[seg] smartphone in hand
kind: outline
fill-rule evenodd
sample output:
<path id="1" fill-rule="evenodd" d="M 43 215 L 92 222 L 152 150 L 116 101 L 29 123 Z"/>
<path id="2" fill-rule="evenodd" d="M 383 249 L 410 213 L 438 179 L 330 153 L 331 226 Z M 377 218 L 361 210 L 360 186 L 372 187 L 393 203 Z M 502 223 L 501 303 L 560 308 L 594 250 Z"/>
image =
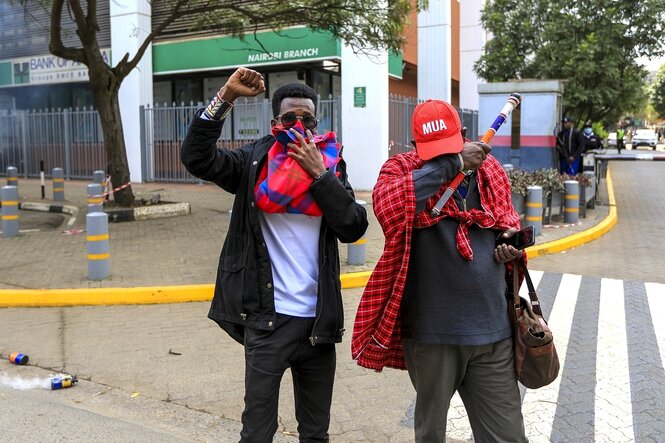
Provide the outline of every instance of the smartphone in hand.
<path id="1" fill-rule="evenodd" d="M 496 240 L 496 245 L 503 244 L 507 244 L 511 245 L 517 249 L 521 250 L 534 245 L 535 241 L 534 226 L 528 226 L 528 227 L 517 232 L 512 236 L 507 238 L 502 236 L 504 234 L 499 235 Z"/>

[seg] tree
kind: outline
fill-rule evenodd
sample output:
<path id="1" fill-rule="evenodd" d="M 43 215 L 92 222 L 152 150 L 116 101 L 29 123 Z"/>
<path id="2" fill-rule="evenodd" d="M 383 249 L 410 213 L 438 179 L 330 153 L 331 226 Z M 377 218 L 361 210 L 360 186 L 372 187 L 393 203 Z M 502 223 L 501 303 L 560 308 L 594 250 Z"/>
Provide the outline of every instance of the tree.
<path id="1" fill-rule="evenodd" d="M 599 0 L 591 3 L 579 0 L 494 0 L 486 3 L 480 20 L 493 37 L 486 44 L 482 55 L 475 67 L 480 77 L 488 81 L 507 81 L 513 79 L 565 79 L 563 111 L 581 124 L 588 120 L 602 122 L 609 126 L 626 112 L 638 111 L 646 102 L 643 87 L 647 71 L 635 61 L 639 56 L 656 57 L 664 52 L 660 41 L 664 28 L 665 11 L 660 0 L 636 2 L 631 0 Z"/>
<path id="2" fill-rule="evenodd" d="M 410 0 L 393 0 L 383 3 L 372 0 L 323 0 L 314 2 L 266 0 L 160 0 L 168 4 L 169 13 L 162 23 L 155 24 L 151 33 L 146 37 L 136 54 L 132 58 L 126 53 L 115 66 L 108 66 L 102 58 L 98 41 L 97 0 L 28 0 L 21 0 L 24 4 L 34 1 L 50 6 L 50 52 L 59 57 L 83 63 L 88 67 L 93 99 L 99 113 L 104 137 L 104 145 L 111 176 L 112 186 L 118 187 L 129 182 L 130 177 L 118 99 L 118 92 L 123 81 L 137 65 L 151 42 L 164 31 L 176 20 L 190 20 L 192 29 L 208 29 L 223 34 L 244 38 L 245 34 L 255 32 L 259 29 L 270 29 L 277 30 L 304 24 L 310 28 L 328 31 L 335 37 L 343 40 L 357 51 L 366 51 L 376 47 L 398 51 L 403 43 L 403 32 L 411 6 Z M 70 17 L 76 23 L 80 46 L 64 46 L 61 34 L 61 22 Z M 114 193 L 115 200 L 119 205 L 128 206 L 133 205 L 134 197 L 131 186 Z"/>
<path id="3" fill-rule="evenodd" d="M 651 93 L 650 95 L 651 103 L 658 117 L 665 118 L 665 63 L 659 69 L 651 86 Z"/>

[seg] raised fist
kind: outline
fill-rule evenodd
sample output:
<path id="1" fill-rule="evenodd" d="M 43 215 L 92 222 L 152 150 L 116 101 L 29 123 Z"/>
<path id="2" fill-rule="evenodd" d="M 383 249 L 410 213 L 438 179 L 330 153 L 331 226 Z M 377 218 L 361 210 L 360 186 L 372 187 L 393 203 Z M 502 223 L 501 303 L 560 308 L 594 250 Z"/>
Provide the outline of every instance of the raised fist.
<path id="1" fill-rule="evenodd" d="M 222 99 L 228 102 L 232 102 L 239 97 L 254 97 L 266 90 L 263 78 L 261 74 L 253 70 L 244 67 L 240 67 L 233 73 L 225 84 L 219 91 L 218 94 Z"/>

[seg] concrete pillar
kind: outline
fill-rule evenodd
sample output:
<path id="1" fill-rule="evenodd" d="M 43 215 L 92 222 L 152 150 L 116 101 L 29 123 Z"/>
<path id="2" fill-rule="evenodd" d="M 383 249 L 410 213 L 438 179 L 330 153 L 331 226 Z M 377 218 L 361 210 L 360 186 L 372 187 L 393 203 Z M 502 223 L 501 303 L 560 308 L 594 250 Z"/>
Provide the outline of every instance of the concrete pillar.
<path id="1" fill-rule="evenodd" d="M 19 231 L 19 224 L 18 191 L 15 186 L 4 186 L 1 193 L 2 209 L 2 223 L 3 237 L 14 237 L 18 235 Z"/>
<path id="2" fill-rule="evenodd" d="M 428 9 L 418 13 L 418 99 L 439 99 L 450 102 L 452 95 L 451 87 L 452 59 L 452 33 L 451 4 L 450 0 L 429 0 Z"/>
<path id="3" fill-rule="evenodd" d="M 564 223 L 577 223 L 579 220 L 579 207 L 580 203 L 579 196 L 580 192 L 579 186 L 579 182 L 575 180 L 566 180 L 564 183 L 565 192 L 564 197 Z"/>
<path id="4" fill-rule="evenodd" d="M 347 163 L 347 171 L 349 179 L 355 190 L 371 190 L 376 182 L 380 168 L 388 158 L 389 140 L 388 130 L 389 121 L 388 57 L 386 51 L 378 51 L 371 55 L 355 54 L 352 49 L 345 45 L 342 48 L 342 133 L 340 139 L 344 146 L 344 157 Z"/>
<path id="5" fill-rule="evenodd" d="M 459 93 L 459 108 L 466 109 L 479 110 L 479 98 L 477 86 L 481 81 L 474 70 L 474 64 L 479 59 L 482 54 L 484 45 L 487 40 L 487 33 L 484 29 L 480 20 L 481 12 L 486 0 L 465 0 L 460 2 L 460 58 Z"/>
<path id="6" fill-rule="evenodd" d="M 52 183 L 53 197 L 53 201 L 65 201 L 64 190 L 64 172 L 62 168 L 54 168 L 52 171 Z"/>
<path id="7" fill-rule="evenodd" d="M 17 188 L 18 190 L 18 171 L 16 167 L 10 166 L 6 168 L 7 186 L 13 186 Z"/>
<path id="8" fill-rule="evenodd" d="M 140 105 L 152 104 L 153 96 L 152 84 L 153 80 L 152 59 L 152 48 L 150 44 L 137 66 L 124 80 L 119 91 L 119 100 L 131 179 L 135 183 L 142 181 L 141 147 L 140 130 Z M 147 0 L 114 0 L 109 3 L 110 9 L 112 66 L 115 66 L 128 52 L 131 60 L 151 30 L 151 2 Z"/>
<path id="9" fill-rule="evenodd" d="M 103 212 L 103 204 L 102 189 L 102 185 L 97 183 L 87 184 L 87 213 L 99 212 Z"/>
<path id="10" fill-rule="evenodd" d="M 593 195 L 586 195 L 583 201 L 582 206 L 586 209 L 587 206 L 592 209 L 596 208 L 595 207 L 595 202 L 598 194 L 597 187 L 597 181 L 595 172 L 591 171 L 584 171 L 583 174 L 589 181 L 591 183 L 591 187 L 592 188 L 585 190 Z M 580 196 L 582 196 L 582 189 L 580 192 Z M 585 214 L 582 215 L 585 216 Z"/>
<path id="11" fill-rule="evenodd" d="M 525 219 L 525 225 L 534 227 L 534 235 L 540 235 L 542 228 L 543 203 L 542 202 L 542 187 L 538 186 L 529 186 L 527 189 Z"/>
<path id="12" fill-rule="evenodd" d="M 366 232 L 362 237 L 362 238 L 353 243 L 348 244 L 347 255 L 347 263 L 350 265 L 361 265 L 365 264 L 366 260 L 366 249 L 367 245 Z M 366 202 L 362 200 L 356 200 L 356 202 L 366 208 Z"/>
<path id="13" fill-rule="evenodd" d="M 108 229 L 108 214 L 101 212 L 95 212 L 86 214 L 87 248 L 88 274 L 88 280 L 101 280 L 107 278 L 110 274 L 109 232 Z"/>

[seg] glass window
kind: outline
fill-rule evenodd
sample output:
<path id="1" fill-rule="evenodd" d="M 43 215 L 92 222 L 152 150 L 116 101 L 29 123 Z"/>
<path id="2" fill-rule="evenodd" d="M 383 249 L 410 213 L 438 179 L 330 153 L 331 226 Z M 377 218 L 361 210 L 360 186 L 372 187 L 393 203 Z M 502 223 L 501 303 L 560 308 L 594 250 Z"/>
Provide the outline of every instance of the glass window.
<path id="1" fill-rule="evenodd" d="M 195 104 L 199 103 L 203 104 L 201 80 L 199 79 L 179 79 L 174 81 L 175 87 L 175 95 L 174 99 L 177 105 L 185 104 L 188 105 L 191 101 Z"/>

